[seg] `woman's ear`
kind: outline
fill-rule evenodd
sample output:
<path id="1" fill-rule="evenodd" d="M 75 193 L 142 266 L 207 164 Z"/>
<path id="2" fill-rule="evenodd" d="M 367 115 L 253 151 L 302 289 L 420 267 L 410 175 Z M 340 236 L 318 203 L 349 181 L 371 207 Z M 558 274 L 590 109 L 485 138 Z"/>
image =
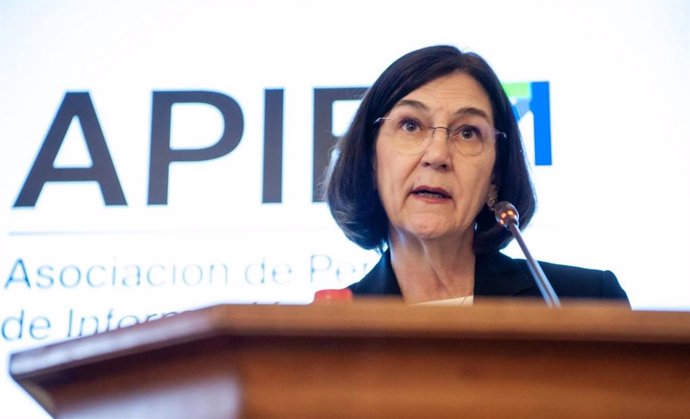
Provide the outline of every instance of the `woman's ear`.
<path id="1" fill-rule="evenodd" d="M 495 204 L 497 203 L 498 195 L 497 189 L 493 181 L 490 185 L 486 204 L 489 209 L 493 212 L 494 210 Z"/>

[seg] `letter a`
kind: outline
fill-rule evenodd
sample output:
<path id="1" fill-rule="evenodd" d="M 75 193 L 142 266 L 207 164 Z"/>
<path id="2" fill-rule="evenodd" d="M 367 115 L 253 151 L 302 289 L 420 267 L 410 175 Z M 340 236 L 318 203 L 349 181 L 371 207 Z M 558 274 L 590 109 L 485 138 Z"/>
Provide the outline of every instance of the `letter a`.
<path id="1" fill-rule="evenodd" d="M 5 283 L 4 288 L 7 289 L 11 284 L 16 283 L 21 283 L 27 286 L 25 288 L 31 288 L 28 274 L 23 260 L 20 258 L 16 260 L 16 261 Z M 18 268 L 19 268 L 21 276 L 16 276 Z"/>
<path id="2" fill-rule="evenodd" d="M 45 183 L 50 182 L 72 182 L 95 181 L 99 183 L 104 201 L 106 205 L 127 205 L 120 183 L 92 102 L 88 92 L 67 92 L 26 180 L 13 207 L 34 207 Z M 65 167 L 55 168 L 54 163 L 72 121 L 76 116 L 79 120 L 92 163 L 92 167 Z"/>

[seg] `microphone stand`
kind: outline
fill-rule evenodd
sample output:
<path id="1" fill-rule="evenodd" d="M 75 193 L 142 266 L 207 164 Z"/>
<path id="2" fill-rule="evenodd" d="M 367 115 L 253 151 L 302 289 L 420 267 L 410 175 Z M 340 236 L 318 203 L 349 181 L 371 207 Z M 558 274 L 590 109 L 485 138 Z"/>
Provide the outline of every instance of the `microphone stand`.
<path id="1" fill-rule="evenodd" d="M 528 267 L 533 277 L 544 300 L 549 307 L 560 307 L 560 301 L 546 276 L 538 262 L 532 256 L 525 242 L 519 229 L 519 216 L 517 211 L 513 205 L 504 201 L 496 205 L 495 213 L 497 221 L 509 230 L 518 243 L 526 259 Z"/>

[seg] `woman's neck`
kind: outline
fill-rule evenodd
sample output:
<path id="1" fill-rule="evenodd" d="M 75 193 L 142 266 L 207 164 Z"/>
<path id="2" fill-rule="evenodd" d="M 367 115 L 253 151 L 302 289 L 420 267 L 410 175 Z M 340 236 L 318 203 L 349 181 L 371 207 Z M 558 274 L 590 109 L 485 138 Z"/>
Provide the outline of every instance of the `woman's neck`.
<path id="1" fill-rule="evenodd" d="M 390 238 L 391 263 L 396 276 L 405 301 L 409 303 L 414 303 L 460 297 L 473 294 L 475 267 L 475 256 L 473 248 L 473 237 L 471 233 L 459 239 L 453 239 L 419 240 L 415 238 L 395 237 Z"/>

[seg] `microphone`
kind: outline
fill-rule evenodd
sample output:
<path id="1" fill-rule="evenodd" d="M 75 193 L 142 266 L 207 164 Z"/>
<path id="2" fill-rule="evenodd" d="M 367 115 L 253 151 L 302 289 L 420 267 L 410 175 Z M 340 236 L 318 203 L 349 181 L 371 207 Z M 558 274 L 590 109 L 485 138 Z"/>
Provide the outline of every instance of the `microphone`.
<path id="1" fill-rule="evenodd" d="M 494 210 L 496 221 L 509 230 L 518 243 L 526 259 L 530 271 L 539 289 L 544 300 L 549 307 L 560 307 L 560 301 L 552 287 L 548 279 L 538 263 L 532 256 L 528 249 L 519 229 L 519 214 L 516 208 L 510 203 L 506 201 L 501 201 L 495 205 Z"/>

